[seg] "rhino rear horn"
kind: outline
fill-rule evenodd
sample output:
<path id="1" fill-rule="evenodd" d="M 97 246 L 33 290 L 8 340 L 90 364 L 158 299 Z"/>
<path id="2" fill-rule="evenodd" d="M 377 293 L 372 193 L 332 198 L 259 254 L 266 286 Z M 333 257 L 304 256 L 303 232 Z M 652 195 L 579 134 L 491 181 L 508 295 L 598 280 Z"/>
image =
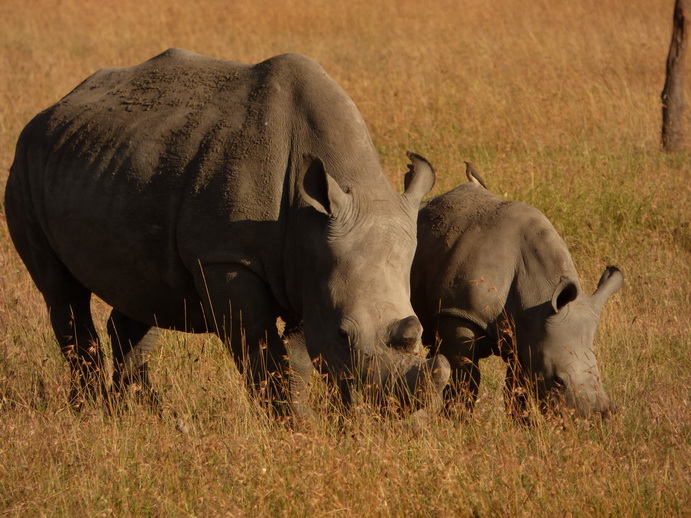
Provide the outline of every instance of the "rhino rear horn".
<path id="1" fill-rule="evenodd" d="M 338 184 L 325 170 L 324 164 L 320 158 L 316 157 L 309 157 L 310 162 L 304 175 L 303 181 L 300 185 L 300 190 L 303 200 L 318 211 L 332 217 L 336 215 L 344 209 L 350 202 L 350 195 L 341 188 Z"/>
<path id="2" fill-rule="evenodd" d="M 593 306 L 599 311 L 600 311 L 607 299 L 624 286 L 624 278 L 622 273 L 616 266 L 607 266 L 598 283 L 598 286 L 592 297 Z"/>
<path id="3" fill-rule="evenodd" d="M 556 313 L 569 303 L 576 299 L 578 294 L 578 288 L 575 282 L 565 277 L 562 277 L 554 292 L 551 302 L 553 308 Z"/>
<path id="4" fill-rule="evenodd" d="M 411 162 L 408 166 L 409 171 L 405 174 L 404 178 L 405 196 L 413 199 L 417 204 L 421 200 L 423 196 L 430 192 L 434 185 L 436 180 L 436 175 L 432 166 L 424 157 L 412 152 L 407 152 L 407 155 Z"/>

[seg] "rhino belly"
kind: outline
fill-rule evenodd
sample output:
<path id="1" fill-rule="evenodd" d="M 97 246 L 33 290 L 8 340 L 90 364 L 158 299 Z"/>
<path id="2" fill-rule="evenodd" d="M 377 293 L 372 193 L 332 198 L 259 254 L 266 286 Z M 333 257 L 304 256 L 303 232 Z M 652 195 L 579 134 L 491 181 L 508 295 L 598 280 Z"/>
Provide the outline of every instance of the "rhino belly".
<path id="1" fill-rule="evenodd" d="M 192 274 L 182 262 L 177 251 L 177 240 L 175 236 L 174 218 L 167 215 L 167 207 L 175 204 L 165 199 L 140 193 L 129 193 L 128 197 L 113 195 L 97 195 L 95 189 L 83 196 L 73 189 L 61 189 L 69 194 L 65 196 L 56 195 L 45 204 L 46 228 L 55 252 L 63 263 L 82 285 L 119 311 L 138 321 L 160 327 L 202 332 L 206 331 L 201 305 Z"/>

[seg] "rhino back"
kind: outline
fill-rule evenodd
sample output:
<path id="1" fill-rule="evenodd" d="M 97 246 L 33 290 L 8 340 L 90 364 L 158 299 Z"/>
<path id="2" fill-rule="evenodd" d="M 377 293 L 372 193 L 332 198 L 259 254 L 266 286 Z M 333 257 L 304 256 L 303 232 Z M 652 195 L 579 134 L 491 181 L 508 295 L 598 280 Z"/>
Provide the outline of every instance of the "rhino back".
<path id="1" fill-rule="evenodd" d="M 435 318 L 439 309 L 470 321 L 484 329 L 495 321 L 505 307 L 510 311 L 531 307 L 549 300 L 562 275 L 570 275 L 577 279 L 574 266 L 564 243 L 546 217 L 535 208 L 519 202 L 507 201 L 478 186 L 468 183 L 433 199 L 420 211 L 418 240 L 419 244 L 414 264 L 413 289 L 415 296 L 425 298 L 413 306 L 427 307 L 428 318 Z"/>
<path id="2" fill-rule="evenodd" d="M 383 173 L 362 174 L 362 169 L 378 163 L 369 135 L 353 102 L 317 64 L 303 56 L 283 55 L 252 66 L 207 58 L 173 48 L 139 66 L 98 71 L 52 107 L 38 115 L 21 135 L 6 196 L 25 196 L 53 250 L 80 281 L 111 304 L 138 318 L 155 308 L 159 320 L 181 314 L 181 305 L 198 298 L 190 272 L 201 263 L 240 262 L 268 281 L 280 301 L 288 305 L 283 272 L 288 208 L 296 202 L 302 155 L 321 156 L 329 172 L 345 189 L 355 185 L 372 193 L 388 189 Z M 351 165 L 359 157 L 359 168 Z"/>

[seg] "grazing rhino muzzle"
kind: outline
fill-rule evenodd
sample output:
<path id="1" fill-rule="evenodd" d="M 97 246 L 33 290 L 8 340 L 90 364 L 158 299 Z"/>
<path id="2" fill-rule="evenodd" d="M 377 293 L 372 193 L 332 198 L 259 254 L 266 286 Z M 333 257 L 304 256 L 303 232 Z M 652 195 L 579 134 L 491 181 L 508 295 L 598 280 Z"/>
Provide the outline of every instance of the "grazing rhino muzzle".
<path id="1" fill-rule="evenodd" d="M 432 411 L 438 410 L 442 405 L 442 394 L 449 381 L 451 374 L 451 369 L 448 361 L 443 355 L 425 359 L 410 359 L 409 356 L 392 351 L 389 356 L 381 355 L 364 371 L 368 373 L 362 380 L 363 386 L 374 387 L 375 398 L 390 393 L 395 394 L 398 408 L 411 409 L 418 409 L 422 407 Z"/>
<path id="2" fill-rule="evenodd" d="M 441 355 L 426 359 L 388 347 L 375 356 L 361 355 L 353 360 L 353 365 L 357 365 L 353 378 L 356 388 L 366 388 L 365 396 L 371 401 L 385 402 L 387 395 L 394 394 L 398 409 L 417 409 L 424 408 L 433 412 L 438 411 L 443 402 L 442 394 L 450 379 L 451 369 L 448 360 Z M 303 418 L 310 418 L 312 413 L 307 400 L 308 384 L 314 370 L 315 361 L 308 352 L 302 327 L 298 326 L 284 333 L 284 339 L 290 362 L 290 376 L 291 404 L 295 414 Z M 350 397 L 351 382 L 344 389 Z"/>
<path id="3" fill-rule="evenodd" d="M 352 357 L 375 357 L 388 351 L 388 345 L 414 352 L 419 344 L 419 328 L 411 318 L 409 273 L 416 243 L 416 221 L 420 199 L 434 186 L 434 171 L 424 162 L 414 160 L 402 195 L 391 190 L 362 117 L 350 98 L 313 60 L 289 53 L 252 66 L 209 58 L 172 48 L 138 66 L 100 70 L 30 122 L 20 135 L 6 190 L 6 217 L 12 240 L 47 304 L 55 336 L 72 369 L 72 403 L 104 384 L 102 356 L 89 305 L 94 292 L 114 308 L 108 326 L 114 357 L 113 389 L 117 392 L 134 382 L 148 386 L 147 356 L 159 327 L 195 332 L 214 332 L 228 345 L 240 370 L 248 370 L 253 388 L 273 387 L 274 373 L 282 370 L 286 351 L 275 324 L 279 317 L 291 326 L 304 319 L 306 348 L 312 356 L 322 356 L 336 375 L 352 369 Z"/>
<path id="4" fill-rule="evenodd" d="M 453 385 L 446 390 L 449 405 L 460 398 L 472 410 L 480 381 L 479 360 L 493 354 L 501 355 L 507 362 L 506 395 L 510 410 L 519 417 L 525 414 L 526 393 L 536 394 L 543 402 L 556 404 L 561 401 L 579 416 L 606 415 L 614 410 L 601 381 L 592 345 L 601 310 L 607 298 L 623 286 L 623 276 L 616 267 L 607 267 L 594 294 L 590 297 L 583 293 L 574 264 L 564 243 L 548 220 L 537 209 L 521 203 L 507 201 L 487 191 L 479 181 L 472 181 L 429 201 L 420 211 L 418 222 L 418 246 L 412 270 L 411 283 L 413 306 L 423 325 L 425 343 L 438 343 L 437 350 L 450 360 Z M 468 173 L 472 179 L 479 176 L 475 170 Z"/>

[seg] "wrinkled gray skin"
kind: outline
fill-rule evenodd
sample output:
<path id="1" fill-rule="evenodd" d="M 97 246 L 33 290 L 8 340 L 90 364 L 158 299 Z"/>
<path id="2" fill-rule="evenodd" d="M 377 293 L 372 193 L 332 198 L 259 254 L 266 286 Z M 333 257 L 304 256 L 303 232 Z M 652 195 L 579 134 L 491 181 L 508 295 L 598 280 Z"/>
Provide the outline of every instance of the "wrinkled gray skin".
<path id="1" fill-rule="evenodd" d="M 502 199 L 476 183 L 467 183 L 430 201 L 421 209 L 418 222 L 418 245 L 412 272 L 413 305 L 425 329 L 424 343 L 438 343 L 438 351 L 449 359 L 452 369 L 452 388 L 447 389 L 447 400 L 463 398 L 472 411 L 480 381 L 479 360 L 493 354 L 501 355 L 508 363 L 506 393 L 510 411 L 519 417 L 525 415 L 525 391 L 536 393 L 543 402 L 561 400 L 580 416 L 610 413 L 613 408 L 602 384 L 592 345 L 601 309 L 607 298 L 623 286 L 623 276 L 617 268 L 607 267 L 592 297 L 583 292 L 571 257 L 563 241 L 544 215 L 531 206 Z"/>
<path id="2" fill-rule="evenodd" d="M 415 171 L 403 196 L 390 188 L 363 120 L 351 99 L 317 64 L 302 55 L 281 55 L 253 66 L 208 58 L 173 48 L 139 66 L 100 70 L 59 102 L 35 117 L 21 133 L 6 189 L 6 216 L 12 239 L 47 304 L 53 329 L 73 372 L 73 401 L 103 382 L 101 354 L 89 307 L 92 292 L 114 307 L 108 326 L 115 360 L 113 387 L 117 392 L 134 382 L 148 386 L 146 359 L 159 328 L 216 333 L 228 344 L 241 371 L 249 367 L 256 387 L 268 380 L 265 371 L 279 371 L 286 351 L 276 328 L 277 316 L 291 327 L 303 319 L 306 348 L 311 356 L 321 355 L 335 375 L 349 370 L 355 357 L 360 366 L 393 348 L 414 367 L 420 367 L 421 326 L 409 303 L 409 273 L 416 243 L 416 218 L 421 197 L 433 187 L 434 173 L 428 166 Z M 343 381 L 343 397 L 348 402 L 349 386 Z"/>

